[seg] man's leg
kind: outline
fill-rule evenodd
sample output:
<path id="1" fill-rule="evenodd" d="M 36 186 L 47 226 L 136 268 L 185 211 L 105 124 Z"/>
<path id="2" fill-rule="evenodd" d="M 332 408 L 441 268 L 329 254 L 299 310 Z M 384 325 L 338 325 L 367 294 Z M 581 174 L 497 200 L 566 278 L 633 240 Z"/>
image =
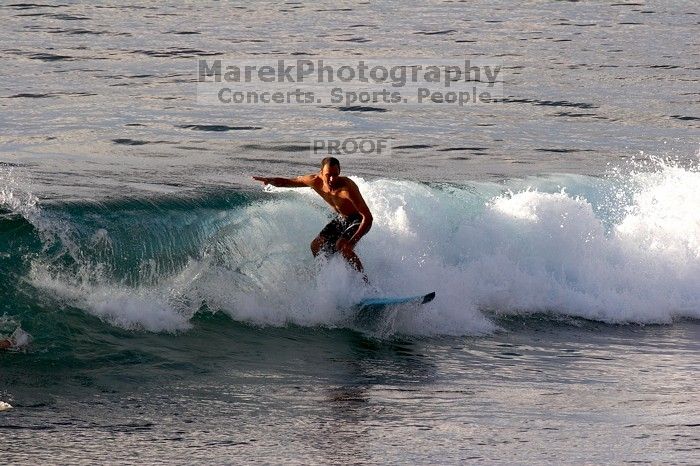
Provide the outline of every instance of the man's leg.
<path id="1" fill-rule="evenodd" d="M 367 276 L 364 272 L 363 266 L 359 258 L 352 249 L 343 249 L 341 252 L 346 261 L 361 274 L 365 283 L 370 284 Z M 355 233 L 360 228 L 360 220 L 356 218 L 350 226 L 346 227 L 341 234 L 341 238 L 349 241 Z"/>
<path id="2" fill-rule="evenodd" d="M 354 267 L 357 271 L 363 273 L 363 267 L 361 262 L 358 256 L 351 250 L 347 249 L 342 251 L 343 256 L 350 265 Z"/>
<path id="3" fill-rule="evenodd" d="M 369 280 L 367 276 L 364 272 L 363 266 L 359 258 L 355 253 L 355 252 L 349 249 L 344 249 L 341 253 L 346 261 L 355 269 L 362 274 L 363 281 L 367 284 L 370 284 Z"/>
<path id="4" fill-rule="evenodd" d="M 340 237 L 342 224 L 337 217 L 333 219 L 325 226 L 311 243 L 310 247 L 313 255 L 315 258 L 320 252 L 331 253 L 335 252 L 335 243 L 339 235 Z"/>
<path id="5" fill-rule="evenodd" d="M 326 239 L 323 237 L 319 235 L 312 241 L 310 246 L 312 254 L 315 257 L 319 254 L 326 244 Z"/>
<path id="6" fill-rule="evenodd" d="M 316 257 L 319 253 L 323 252 L 329 254 L 333 254 L 337 252 L 335 245 L 337 240 L 342 234 L 338 229 L 337 220 L 333 220 L 327 225 L 315 239 L 311 242 L 310 246 L 312 254 Z M 358 256 L 351 250 L 342 253 L 345 260 L 354 268 L 361 273 L 365 282 L 369 283 L 367 276 L 364 272 L 363 266 Z M 345 236 L 351 237 L 355 231 L 346 229 Z M 359 223 L 355 228 L 359 228 Z"/>
<path id="7" fill-rule="evenodd" d="M 367 275 L 364 271 L 363 266 L 359 258 L 353 251 L 349 251 L 349 253 L 345 253 L 343 254 L 345 258 L 350 264 L 353 267 L 360 273 L 362 274 L 362 278 L 365 284 L 369 285 L 370 283 Z"/>

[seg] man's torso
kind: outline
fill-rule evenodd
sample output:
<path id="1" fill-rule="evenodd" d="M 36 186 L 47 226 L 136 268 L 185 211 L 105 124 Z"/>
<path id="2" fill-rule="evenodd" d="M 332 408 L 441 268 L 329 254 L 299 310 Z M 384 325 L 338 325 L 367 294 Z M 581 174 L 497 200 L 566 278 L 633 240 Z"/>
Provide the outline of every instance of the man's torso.
<path id="1" fill-rule="evenodd" d="M 351 198 L 350 189 L 349 191 L 351 181 L 344 177 L 339 177 L 338 182 L 339 186 L 335 190 L 330 190 L 324 186 L 323 181 L 318 175 L 314 180 L 312 188 L 338 213 L 346 217 L 359 213 L 358 212 Z"/>

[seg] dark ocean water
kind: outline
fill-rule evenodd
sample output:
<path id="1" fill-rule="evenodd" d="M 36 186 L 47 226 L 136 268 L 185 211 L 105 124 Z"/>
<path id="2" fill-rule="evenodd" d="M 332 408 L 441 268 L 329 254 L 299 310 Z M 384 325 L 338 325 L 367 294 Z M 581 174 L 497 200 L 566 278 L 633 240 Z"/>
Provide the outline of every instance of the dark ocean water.
<path id="1" fill-rule="evenodd" d="M 697 370 L 700 365 L 700 223 L 698 9 L 694 2 L 382 3 L 283 3 L 50 2 L 0 4 L 0 196 L 0 338 L 23 328 L 32 340 L 18 349 L 0 352 L 0 457 L 3 463 L 440 463 L 699 463 Z M 196 104 L 197 58 L 299 57 L 476 58 L 503 62 L 503 101 L 469 108 L 367 106 L 215 107 Z M 389 137 L 393 146 L 391 157 L 342 159 L 343 171 L 357 182 L 376 220 L 357 248 L 373 284 L 370 289 L 339 260 L 314 261 L 307 245 L 328 219 L 328 207 L 306 190 L 260 189 L 248 177 L 263 174 L 288 176 L 315 171 L 319 160 L 308 153 L 309 140 L 318 135 Z M 370 325 L 357 322 L 352 305 L 370 294 L 413 294 L 434 290 L 438 297 L 426 306 L 389 309 Z"/>

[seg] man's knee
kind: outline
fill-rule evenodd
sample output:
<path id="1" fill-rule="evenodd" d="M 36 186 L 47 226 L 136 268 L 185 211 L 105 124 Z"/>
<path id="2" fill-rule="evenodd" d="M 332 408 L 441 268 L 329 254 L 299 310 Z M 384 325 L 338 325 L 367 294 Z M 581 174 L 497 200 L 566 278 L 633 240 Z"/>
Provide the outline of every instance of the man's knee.
<path id="1" fill-rule="evenodd" d="M 320 252 L 325 242 L 325 241 L 322 237 L 318 236 L 311 242 L 310 246 L 312 254 L 315 256 Z"/>

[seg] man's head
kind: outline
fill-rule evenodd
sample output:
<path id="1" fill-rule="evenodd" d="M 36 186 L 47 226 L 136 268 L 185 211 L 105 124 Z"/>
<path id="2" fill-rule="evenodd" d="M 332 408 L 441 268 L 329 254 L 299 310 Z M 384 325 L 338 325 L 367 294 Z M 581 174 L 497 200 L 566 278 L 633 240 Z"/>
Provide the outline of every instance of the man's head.
<path id="1" fill-rule="evenodd" d="M 322 160 L 321 165 L 321 176 L 325 184 L 329 186 L 331 189 L 335 189 L 337 184 L 337 179 L 340 174 L 340 164 L 337 158 L 331 157 L 327 157 Z"/>

